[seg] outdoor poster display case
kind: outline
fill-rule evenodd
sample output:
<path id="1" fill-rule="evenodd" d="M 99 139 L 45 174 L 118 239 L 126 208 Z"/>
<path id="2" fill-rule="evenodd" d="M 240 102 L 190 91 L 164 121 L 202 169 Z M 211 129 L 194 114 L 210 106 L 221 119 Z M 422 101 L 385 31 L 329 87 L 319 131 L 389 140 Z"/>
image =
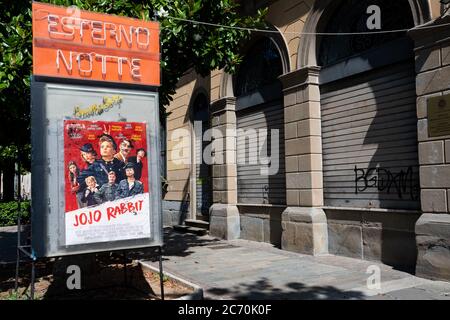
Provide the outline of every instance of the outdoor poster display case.
<path id="1" fill-rule="evenodd" d="M 32 152 L 32 249 L 36 257 L 50 257 L 103 251 L 122 250 L 162 245 L 162 235 L 159 130 L 159 109 L 157 88 L 160 84 L 159 57 L 159 32 L 157 23 L 60 7 L 33 2 L 33 71 L 31 112 Z"/>

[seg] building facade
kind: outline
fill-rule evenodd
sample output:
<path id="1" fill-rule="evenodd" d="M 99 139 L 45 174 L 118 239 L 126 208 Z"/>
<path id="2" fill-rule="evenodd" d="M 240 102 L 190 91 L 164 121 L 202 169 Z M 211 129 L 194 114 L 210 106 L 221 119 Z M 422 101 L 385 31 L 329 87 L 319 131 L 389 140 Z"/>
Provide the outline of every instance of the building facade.
<path id="1" fill-rule="evenodd" d="M 227 239 L 239 238 L 271 243 L 286 250 L 315 255 L 332 254 L 382 262 L 426 277 L 450 280 L 450 135 L 441 128 L 434 132 L 435 119 L 427 113 L 432 103 L 445 104 L 450 88 L 450 19 L 438 0 L 361 1 L 345 0 L 339 1 L 323 0 L 297 1 L 245 1 L 248 12 L 262 5 L 269 5 L 267 23 L 272 27 L 270 32 L 256 33 L 242 47 L 243 61 L 235 76 L 218 69 L 205 79 L 189 71 L 180 82 L 176 94 L 168 109 L 167 128 L 167 191 L 164 197 L 164 221 L 166 225 L 181 224 L 187 219 L 208 221 L 211 235 Z M 380 7 L 383 30 L 410 30 L 402 32 L 367 34 L 368 7 L 375 4 Z"/>

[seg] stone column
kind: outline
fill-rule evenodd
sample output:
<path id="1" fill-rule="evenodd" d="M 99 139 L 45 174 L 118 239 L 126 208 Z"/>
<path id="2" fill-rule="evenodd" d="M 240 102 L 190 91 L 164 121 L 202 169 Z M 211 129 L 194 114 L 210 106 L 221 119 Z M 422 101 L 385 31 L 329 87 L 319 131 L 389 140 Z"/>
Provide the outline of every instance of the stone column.
<path id="1" fill-rule="evenodd" d="M 218 100 L 211 104 L 212 128 L 212 144 L 214 156 L 214 161 L 212 165 L 213 195 L 213 204 L 210 209 L 210 235 L 228 240 L 240 238 L 240 221 L 239 212 L 237 206 L 237 179 L 236 156 L 236 115 L 235 110 L 236 98 L 228 97 Z"/>
<path id="2" fill-rule="evenodd" d="M 282 249 L 306 254 L 319 255 L 328 253 L 328 234 L 326 216 L 322 209 L 323 203 L 322 149 L 321 134 L 321 123 L 319 77 L 320 67 L 306 67 L 279 77 L 283 84 L 285 116 L 285 137 L 287 208 L 282 215 Z"/>
<path id="3" fill-rule="evenodd" d="M 450 30 L 447 25 L 439 28 L 424 29 L 416 28 L 409 32 L 415 42 L 416 64 L 417 76 L 416 80 L 419 152 L 422 215 L 416 224 L 416 238 L 418 253 L 416 272 L 417 276 L 450 281 L 450 135 L 431 137 L 429 131 L 428 105 L 430 102 L 430 98 L 439 97 L 450 93 Z M 450 23 L 450 16 L 446 16 L 429 23 L 429 26 L 437 26 L 441 24 Z"/>

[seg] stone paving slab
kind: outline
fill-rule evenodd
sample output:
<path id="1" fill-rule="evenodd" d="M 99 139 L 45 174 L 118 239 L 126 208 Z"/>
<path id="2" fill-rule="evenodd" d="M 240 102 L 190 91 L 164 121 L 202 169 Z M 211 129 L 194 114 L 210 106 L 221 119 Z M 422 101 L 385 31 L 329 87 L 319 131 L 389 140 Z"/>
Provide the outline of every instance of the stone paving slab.
<path id="1" fill-rule="evenodd" d="M 177 239 L 176 246 L 182 248 L 181 253 L 174 249 L 170 240 L 166 245 L 164 260 L 164 268 L 168 271 L 202 286 L 205 298 L 214 299 L 357 299 L 383 300 L 416 299 L 450 299 L 450 283 L 422 279 L 380 263 L 330 255 L 315 257 L 280 250 L 269 244 L 242 240 L 223 241 L 207 236 L 198 236 L 194 239 L 192 235 L 175 234 L 171 232 L 165 236 Z M 367 289 L 367 280 L 370 275 L 367 271 L 368 266 L 378 266 L 381 272 L 381 289 Z M 189 245 L 183 245 L 183 238 L 188 239 Z M 157 266 L 156 261 L 144 261 Z"/>

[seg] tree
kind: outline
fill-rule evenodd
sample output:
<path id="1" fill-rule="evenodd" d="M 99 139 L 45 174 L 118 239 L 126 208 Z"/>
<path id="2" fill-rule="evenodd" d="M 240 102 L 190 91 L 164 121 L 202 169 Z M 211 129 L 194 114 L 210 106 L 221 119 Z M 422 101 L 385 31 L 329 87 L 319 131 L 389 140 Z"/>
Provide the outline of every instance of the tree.
<path id="1" fill-rule="evenodd" d="M 227 72 L 234 73 L 242 58 L 238 53 L 239 44 L 249 36 L 251 32 L 221 27 L 214 27 L 182 21 L 174 18 L 186 19 L 236 27 L 263 27 L 266 9 L 259 10 L 252 16 L 241 15 L 239 3 L 235 0 L 104 0 L 44 0 L 43 2 L 66 6 L 75 5 L 81 9 L 151 20 L 159 20 L 160 26 L 162 85 L 159 90 L 161 107 L 168 105 L 181 77 L 188 69 L 192 68 L 205 77 L 211 70 L 224 68 Z M 24 150 L 22 158 L 26 160 L 25 167 L 29 169 L 30 161 L 30 137 L 30 80 L 32 65 L 31 1 L 19 0 L 5 0 L 0 13 L 0 102 L 1 106 L 0 121 L 2 127 L 0 131 L 0 165 L 4 170 L 9 171 L 16 158 L 19 147 Z M 156 16 L 157 12 L 165 12 L 166 16 Z"/>
<path id="2" fill-rule="evenodd" d="M 0 106 L 1 110 L 0 115 L 0 170 L 3 174 L 3 200 L 8 201 L 14 199 L 14 183 L 15 165 L 19 146 L 25 149 L 25 167 L 29 168 L 29 138 L 30 121 L 29 110 L 30 100 L 29 87 L 32 62 L 31 51 L 31 26 L 29 2 L 20 1 L 16 2 L 8 1 L 0 12 Z"/>

